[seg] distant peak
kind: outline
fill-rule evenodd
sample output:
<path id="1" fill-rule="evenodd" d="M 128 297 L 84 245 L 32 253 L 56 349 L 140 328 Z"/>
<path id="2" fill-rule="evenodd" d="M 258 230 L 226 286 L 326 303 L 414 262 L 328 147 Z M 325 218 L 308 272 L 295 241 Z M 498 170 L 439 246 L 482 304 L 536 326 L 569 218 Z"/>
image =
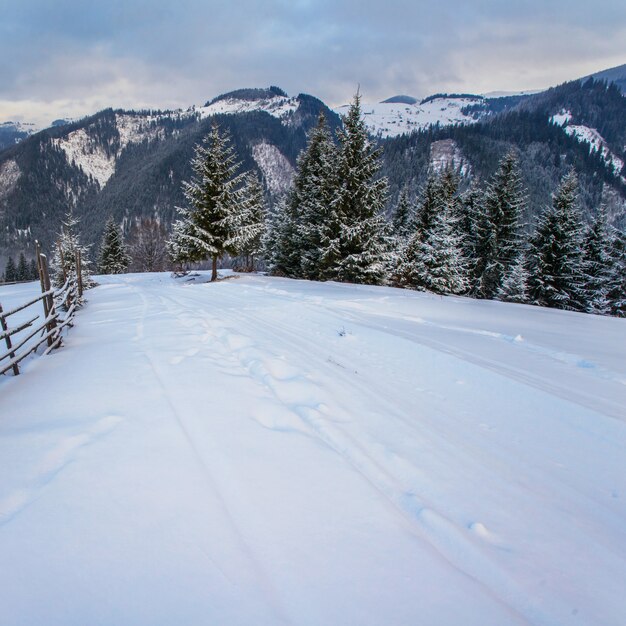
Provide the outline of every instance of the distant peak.
<path id="1" fill-rule="evenodd" d="M 210 105 L 223 100 L 237 100 L 250 101 L 265 100 L 277 97 L 288 97 L 287 93 L 278 87 L 274 86 L 270 86 L 269 88 L 245 88 L 236 90 L 217 96 L 212 100 L 207 102 L 204 106 L 210 106 Z"/>
<path id="2" fill-rule="evenodd" d="M 413 105 L 418 103 L 417 99 L 413 97 L 405 95 L 397 95 L 382 101 L 382 103 L 399 104 L 406 104 Z"/>

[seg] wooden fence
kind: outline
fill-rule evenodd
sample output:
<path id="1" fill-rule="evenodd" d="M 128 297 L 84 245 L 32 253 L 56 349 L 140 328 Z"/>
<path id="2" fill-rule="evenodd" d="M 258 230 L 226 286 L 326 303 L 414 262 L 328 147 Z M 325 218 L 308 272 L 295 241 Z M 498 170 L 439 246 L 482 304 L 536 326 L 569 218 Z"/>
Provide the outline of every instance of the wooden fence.
<path id="1" fill-rule="evenodd" d="M 20 374 L 19 363 L 45 343 L 46 347 L 43 353 L 47 354 L 61 345 L 62 339 L 61 333 L 64 328 L 72 325 L 74 314 L 82 295 L 81 272 L 81 262 L 79 250 L 76 254 L 76 276 L 66 276 L 64 285 L 60 288 L 56 289 L 51 286 L 46 255 L 42 254 L 37 243 L 37 264 L 41 288 L 41 294 L 29 301 L 5 312 L 0 303 L 0 341 L 6 342 L 6 351 L 0 354 L 0 375 L 12 371 L 15 376 Z M 33 314 L 32 318 L 11 328 L 8 321 L 11 316 L 33 306 Z M 34 309 L 40 302 L 43 309 L 43 316 Z M 16 334 L 26 332 L 27 333 L 15 339 Z M 12 336 L 17 342 L 14 346 Z"/>

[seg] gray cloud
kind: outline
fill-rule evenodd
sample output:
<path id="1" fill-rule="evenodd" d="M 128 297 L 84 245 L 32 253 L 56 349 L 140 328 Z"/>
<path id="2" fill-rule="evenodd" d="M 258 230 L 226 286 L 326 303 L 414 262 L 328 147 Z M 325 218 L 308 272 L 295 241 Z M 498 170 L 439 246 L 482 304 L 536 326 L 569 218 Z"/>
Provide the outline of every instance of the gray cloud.
<path id="1" fill-rule="evenodd" d="M 0 119 L 35 116 L 42 122 L 59 116 L 85 114 L 106 106 L 141 107 L 185 107 L 236 87 L 278 84 L 291 93 L 309 92 L 334 105 L 348 100 L 359 83 L 366 100 L 378 100 L 400 92 L 421 96 L 437 91 L 477 91 L 540 88 L 626 61 L 626 5 L 621 1 L 607 0 L 600 5 L 574 0 L 504 2 L 497 0 L 432 2 L 397 0 L 371 2 L 354 0 L 240 1 L 232 2 L 189 0 L 111 0 L 97 5 L 75 0 L 2 0 L 0 8 Z"/>

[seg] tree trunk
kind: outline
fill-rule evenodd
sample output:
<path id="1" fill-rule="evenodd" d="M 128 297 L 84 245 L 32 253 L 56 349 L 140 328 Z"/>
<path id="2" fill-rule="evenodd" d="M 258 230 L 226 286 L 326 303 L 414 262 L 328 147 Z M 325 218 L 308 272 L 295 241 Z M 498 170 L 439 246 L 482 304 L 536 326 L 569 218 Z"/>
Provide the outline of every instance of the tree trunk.
<path id="1" fill-rule="evenodd" d="M 216 281 L 217 279 L 217 256 L 213 256 L 212 259 L 212 267 L 211 282 Z"/>

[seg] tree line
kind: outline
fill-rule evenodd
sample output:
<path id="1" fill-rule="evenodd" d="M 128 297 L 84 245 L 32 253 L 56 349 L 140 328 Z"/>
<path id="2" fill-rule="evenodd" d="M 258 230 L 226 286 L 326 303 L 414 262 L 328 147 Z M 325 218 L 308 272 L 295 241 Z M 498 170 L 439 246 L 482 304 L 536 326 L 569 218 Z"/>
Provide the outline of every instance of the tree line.
<path id="1" fill-rule="evenodd" d="M 503 156 L 494 175 L 483 186 L 475 183 L 462 190 L 458 173 L 451 168 L 431 172 L 417 196 L 406 188 L 400 193 L 390 219 L 384 216 L 389 194 L 387 179 L 381 175 L 381 150 L 370 138 L 361 117 L 360 97 L 357 93 L 340 129 L 333 134 L 322 113 L 298 159 L 293 188 L 277 203 L 268 209 L 259 178 L 250 171 L 242 172 L 228 133 L 214 123 L 204 141 L 196 146 L 192 163 L 193 176 L 184 185 L 185 206 L 177 207 L 178 218 L 167 241 L 164 227 L 153 220 L 140 221 L 135 227 L 127 247 L 118 225 L 109 219 L 102 239 L 98 264 L 99 272 L 153 271 L 210 260 L 214 281 L 219 261 L 226 255 L 239 258 L 239 269 L 265 268 L 270 274 L 314 280 L 330 280 L 366 284 L 385 284 L 411 289 L 537 305 L 591 313 L 626 316 L 626 234 L 608 225 L 606 211 L 601 207 L 591 224 L 585 225 L 578 207 L 579 184 L 573 169 L 564 175 L 548 206 L 533 224 L 523 223 L 529 208 L 516 151 Z M 62 234 L 73 232 L 73 225 L 66 221 Z"/>

